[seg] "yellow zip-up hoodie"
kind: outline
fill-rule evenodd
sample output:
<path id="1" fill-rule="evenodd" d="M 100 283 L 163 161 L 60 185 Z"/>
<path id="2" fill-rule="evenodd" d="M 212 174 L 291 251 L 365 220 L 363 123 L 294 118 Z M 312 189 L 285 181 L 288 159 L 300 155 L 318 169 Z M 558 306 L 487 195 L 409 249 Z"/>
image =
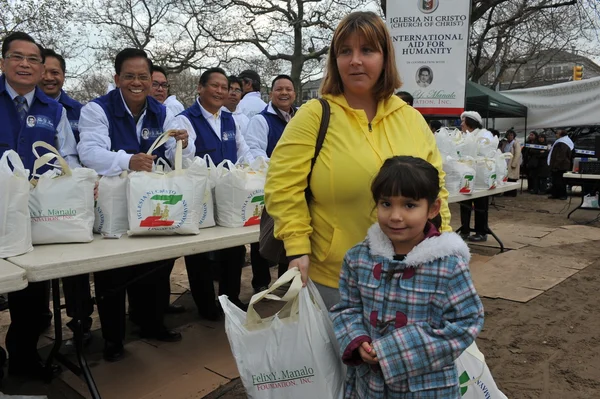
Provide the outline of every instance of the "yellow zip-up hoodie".
<path id="1" fill-rule="evenodd" d="M 445 174 L 442 169 L 442 160 L 433 135 L 422 115 L 395 95 L 378 103 L 377 112 L 370 124 L 364 111 L 351 108 L 343 95 L 336 96 L 324 95 L 331 107 L 330 122 L 324 143 L 313 170 L 310 185 L 313 197 L 308 206 L 304 194 L 317 139 L 322 113 L 322 107 L 318 100 L 311 100 L 301 107 L 288 124 L 272 155 L 265 188 L 266 206 L 275 223 L 275 236 L 284 241 L 287 256 L 310 254 L 309 276 L 314 282 L 337 289 L 343 257 L 350 248 L 364 239 L 368 229 L 376 220 L 375 206 L 370 189 L 371 182 L 386 159 L 396 155 L 409 155 L 425 159 L 439 170 L 442 206 L 442 231 L 450 231 L 450 214 L 447 203 L 448 193 L 444 185 Z"/>

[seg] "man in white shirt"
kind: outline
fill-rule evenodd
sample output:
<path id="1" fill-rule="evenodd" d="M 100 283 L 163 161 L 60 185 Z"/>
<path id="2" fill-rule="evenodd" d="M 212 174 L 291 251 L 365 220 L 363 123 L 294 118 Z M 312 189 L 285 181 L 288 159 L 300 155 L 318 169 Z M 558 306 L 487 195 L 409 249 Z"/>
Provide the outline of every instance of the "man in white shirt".
<path id="1" fill-rule="evenodd" d="M 237 76 L 232 75 L 228 77 L 229 85 L 229 93 L 225 101 L 223 108 L 225 110 L 232 113 L 234 120 L 238 124 L 243 135 L 245 135 L 247 127 L 249 122 L 249 118 L 243 113 L 239 110 L 238 105 L 240 102 L 242 95 L 242 82 Z"/>
<path id="2" fill-rule="evenodd" d="M 0 84 L 0 118 L 2 125 L 0 132 L 0 157 L 6 150 L 14 150 L 19 154 L 26 169 L 33 173 L 33 165 L 36 158 L 32 151 L 32 144 L 37 141 L 43 141 L 54 146 L 73 168 L 79 166 L 75 140 L 64 108 L 58 102 L 44 94 L 36 85 L 41 81 L 44 70 L 44 55 L 41 48 L 32 37 L 22 32 L 14 32 L 3 39 Z M 46 368 L 37 351 L 37 344 L 40 333 L 48 326 L 51 317 L 48 313 L 49 281 L 43 282 L 31 282 L 26 289 L 8 294 L 11 322 L 6 337 L 6 346 L 10 357 L 9 374 L 38 379 L 44 379 L 59 370 L 56 366 Z M 43 169 L 37 173 L 44 173 Z"/>
<path id="3" fill-rule="evenodd" d="M 183 105 L 177 100 L 175 95 L 169 95 L 169 91 L 170 85 L 168 81 L 168 76 L 165 70 L 159 66 L 153 65 L 152 70 L 152 86 L 150 91 L 150 95 L 170 110 L 175 117 L 185 109 Z"/>
<path id="4" fill-rule="evenodd" d="M 118 53 L 115 60 L 115 83 L 118 88 L 90 102 L 82 108 L 79 125 L 80 137 L 78 148 L 82 162 L 88 167 L 95 169 L 99 175 L 116 176 L 125 171 L 152 171 L 154 160 L 161 157 L 172 163 L 175 153 L 176 141 L 183 141 L 183 157 L 192 157 L 195 152 L 194 141 L 188 142 L 188 132 L 180 129 L 170 111 L 149 95 L 152 82 L 151 68 L 153 64 L 142 49 L 125 49 Z M 94 273 L 97 303 L 105 343 L 104 358 L 108 361 L 119 361 L 124 355 L 123 341 L 125 336 L 125 291 L 122 287 L 126 286 L 130 305 L 135 311 L 135 320 L 130 314 L 130 319 L 140 325 L 142 337 L 168 342 L 181 341 L 181 334 L 166 328 L 163 323 L 163 317 L 168 301 L 164 288 L 169 278 L 168 270 L 169 260 L 148 263 Z M 150 155 L 146 153 L 156 138 L 171 128 L 173 138 Z"/>
<path id="5" fill-rule="evenodd" d="M 226 98 L 229 92 L 229 82 L 225 73 L 221 68 L 209 68 L 201 75 L 198 87 L 198 98 L 192 107 L 187 109 L 176 118 L 183 127 L 188 130 L 195 141 L 196 155 L 200 157 L 208 154 L 216 165 L 227 159 L 235 164 L 241 157 L 250 163 L 254 159 L 231 113 L 222 110 Z M 201 317 L 210 320 L 216 320 L 220 318 L 220 310 L 215 301 L 215 296 L 212 273 L 212 268 L 208 267 L 211 261 L 209 254 L 186 255 L 185 259 L 191 291 Z M 231 301 L 244 310 L 248 307 L 239 300 L 242 267 L 245 262 L 245 248 L 244 245 L 212 252 L 212 256 L 218 261 L 220 270 L 219 287 L 219 295 L 227 295 Z"/>
<path id="6" fill-rule="evenodd" d="M 237 76 L 242 82 L 242 86 L 243 94 L 242 99 L 239 104 L 239 111 L 245 114 L 250 119 L 256 114 L 262 111 L 266 107 L 266 103 L 262 100 L 260 91 L 261 79 L 257 72 L 250 70 L 244 70 Z"/>

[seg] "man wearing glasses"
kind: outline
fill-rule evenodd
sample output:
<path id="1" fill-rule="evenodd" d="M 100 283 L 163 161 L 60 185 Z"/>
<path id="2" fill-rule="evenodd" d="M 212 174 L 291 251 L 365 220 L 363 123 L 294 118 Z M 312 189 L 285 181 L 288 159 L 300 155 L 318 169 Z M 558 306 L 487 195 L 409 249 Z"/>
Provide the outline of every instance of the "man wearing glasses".
<path id="1" fill-rule="evenodd" d="M 150 91 L 150 95 L 170 110 L 173 115 L 177 115 L 185 110 L 182 103 L 177 100 L 175 95 L 169 95 L 169 90 L 170 86 L 166 72 L 162 67 L 153 65 L 152 70 L 152 85 Z"/>
<path id="2" fill-rule="evenodd" d="M 249 122 L 249 118 L 237 108 L 242 96 L 242 81 L 237 77 L 233 75 L 228 77 L 229 85 L 229 91 L 223 107 L 223 110 L 231 112 L 233 117 L 235 121 L 238 125 L 242 134 L 245 135 L 247 127 Z"/>
<path id="3" fill-rule="evenodd" d="M 79 154 L 83 163 L 88 167 L 95 169 L 99 175 L 116 176 L 125 171 L 152 171 L 154 160 L 160 157 L 172 162 L 175 155 L 176 140 L 183 142 L 183 157 L 193 157 L 195 150 L 194 141 L 188 142 L 188 132 L 179 128 L 171 112 L 149 95 L 152 84 L 152 63 L 144 50 L 128 48 L 118 53 L 115 59 L 115 74 L 114 79 L 117 89 L 92 101 L 82 108 L 79 126 L 80 130 Z M 169 259 L 94 273 L 97 303 L 105 343 L 104 358 L 108 361 L 119 361 L 124 355 L 123 341 L 125 336 L 125 285 L 129 296 L 129 303 L 135 311 L 135 322 L 141 327 L 140 336 L 167 342 L 181 341 L 181 334 L 164 327 L 163 318 L 168 301 L 168 292 L 164 289 L 168 275 L 164 272 L 169 266 Z M 146 153 L 157 137 L 165 131 L 172 129 L 173 138 L 150 155 Z"/>
<path id="4" fill-rule="evenodd" d="M 32 171 L 35 158 L 32 152 L 32 144 L 37 141 L 43 141 L 54 146 L 73 168 L 79 166 L 75 140 L 65 110 L 59 103 L 45 95 L 37 86 L 44 71 L 44 57 L 41 46 L 36 43 L 31 36 L 21 32 L 15 32 L 5 38 L 2 45 L 2 52 L 0 84 L 0 118 L 2 125 L 0 132 L 0 155 L 7 150 L 14 150 L 19 154 L 26 169 Z M 6 345 L 10 357 L 9 374 L 20 375 L 31 378 L 44 378 L 58 370 L 58 368 L 46 369 L 37 352 L 37 342 L 40 334 L 48 325 L 48 307 L 49 281 L 30 283 L 26 289 L 8 294 L 11 323 L 6 338 Z"/>
<path id="5" fill-rule="evenodd" d="M 242 99 L 239 104 L 239 111 L 245 114 L 250 119 L 255 115 L 261 112 L 267 105 L 261 98 L 260 88 L 261 82 L 260 77 L 257 72 L 250 70 L 246 70 L 241 72 L 238 76 L 242 83 Z"/>

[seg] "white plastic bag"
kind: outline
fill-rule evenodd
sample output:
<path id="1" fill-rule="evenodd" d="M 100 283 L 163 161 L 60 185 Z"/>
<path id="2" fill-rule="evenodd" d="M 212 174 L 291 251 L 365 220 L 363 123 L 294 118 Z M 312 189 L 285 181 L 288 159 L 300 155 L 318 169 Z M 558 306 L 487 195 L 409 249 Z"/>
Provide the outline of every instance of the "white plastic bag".
<path id="1" fill-rule="evenodd" d="M 94 188 L 97 178 L 97 174 L 94 170 L 86 168 L 79 168 L 71 169 L 67 163 L 59 154 L 55 148 L 44 142 L 38 141 L 33 144 L 34 153 L 37 157 L 36 147 L 47 148 L 50 152 L 38 158 L 34 164 L 33 176 L 40 167 L 56 159 L 62 172 L 57 168 L 47 171 L 36 180 L 32 180 L 32 188 L 30 192 L 29 207 L 31 218 L 32 240 L 33 244 L 89 242 L 93 240 L 94 210 Z"/>
<path id="2" fill-rule="evenodd" d="M 0 159 L 0 258 L 4 258 L 23 254 L 33 250 L 31 232 L 31 222 L 28 204 L 29 200 L 29 171 L 24 166 L 18 154 L 12 150 L 6 150 Z M 9 164 L 9 160 L 12 165 L 12 170 Z"/>
<path id="3" fill-rule="evenodd" d="M 507 160 L 512 158 L 512 153 L 504 153 L 498 149 L 495 154 L 496 166 L 497 185 L 502 185 L 509 181 L 507 176 L 508 172 Z"/>
<path id="4" fill-rule="evenodd" d="M 275 282 L 271 288 L 253 296 L 247 314 L 232 304 L 226 296 L 220 296 L 219 300 L 225 313 L 225 326 L 230 345 L 243 383 L 249 399 L 342 399 L 345 376 L 345 367 L 342 363 L 338 345 L 326 307 L 313 283 L 309 279 L 306 288 L 302 288 L 299 270 L 295 268 L 288 271 Z M 254 309 L 255 304 L 265 298 L 287 302 L 283 309 L 272 317 L 261 319 Z M 290 280 L 292 283 L 287 293 L 281 298 L 270 293 Z"/>
<path id="5" fill-rule="evenodd" d="M 175 154 L 174 170 L 170 172 L 133 172 L 129 174 L 128 179 L 127 197 L 129 226 L 128 235 L 161 235 L 184 234 L 196 234 L 200 233 L 199 226 L 204 202 L 206 186 L 208 178 L 208 171 L 197 163 L 192 163 L 188 169 L 182 169 L 182 144 L 178 140 Z M 149 150 L 149 154 L 169 139 L 168 132 L 164 132 L 153 144 Z"/>
<path id="6" fill-rule="evenodd" d="M 457 146 L 462 140 L 462 136 L 461 132 L 457 129 L 453 128 L 442 127 L 435 133 L 436 143 L 440 152 L 443 157 L 450 156 L 457 158 Z"/>
<path id="7" fill-rule="evenodd" d="M 450 195 L 463 194 L 471 194 L 473 191 L 475 182 L 476 172 L 473 159 L 469 157 L 464 159 L 458 159 L 451 157 L 447 157 L 443 163 L 443 169 L 446 174 L 445 181 L 446 187 Z"/>
<path id="8" fill-rule="evenodd" d="M 204 154 L 203 160 L 208 171 L 208 177 L 203 205 L 203 213 L 200 222 L 200 228 L 204 228 L 211 227 L 216 225 L 215 214 L 215 189 L 217 178 L 217 169 L 211 158 L 208 154 Z"/>
<path id="9" fill-rule="evenodd" d="M 598 191 L 595 195 L 587 194 L 584 196 L 583 200 L 582 207 L 587 208 L 599 208 L 599 194 Z"/>
<path id="10" fill-rule="evenodd" d="M 484 355 L 480 352 L 475 342 L 473 342 L 459 357 L 455 362 L 458 371 L 461 395 L 461 399 L 508 399 L 498 388 L 485 361 Z"/>
<path id="11" fill-rule="evenodd" d="M 468 158 L 474 158 L 477 156 L 478 148 L 478 139 L 474 134 L 470 133 L 463 133 L 461 136 L 461 140 L 457 143 L 456 147 L 456 151 L 459 159 L 463 159 Z"/>
<path id="12" fill-rule="evenodd" d="M 94 232 L 102 234 L 103 236 L 117 238 L 126 233 L 128 229 L 127 194 L 127 173 L 123 172 L 120 176 L 104 176 L 99 179 L 98 196 L 95 208 L 95 213 Z"/>
<path id="13" fill-rule="evenodd" d="M 491 140 L 487 138 L 483 137 L 478 140 L 477 155 L 488 158 L 493 158 L 498 148 L 499 141 L 498 137 L 494 136 Z"/>
<path id="14" fill-rule="evenodd" d="M 476 176 L 475 183 L 475 190 L 487 190 L 492 189 L 496 187 L 496 160 L 493 158 L 478 157 L 475 161 Z"/>
<path id="15" fill-rule="evenodd" d="M 266 165 L 265 160 L 259 157 L 248 167 L 237 166 L 226 160 L 219 164 L 217 171 L 218 176 L 215 190 L 216 210 L 216 221 L 218 225 L 226 227 L 239 227 L 259 224 L 264 204 L 264 188 L 266 177 Z"/>

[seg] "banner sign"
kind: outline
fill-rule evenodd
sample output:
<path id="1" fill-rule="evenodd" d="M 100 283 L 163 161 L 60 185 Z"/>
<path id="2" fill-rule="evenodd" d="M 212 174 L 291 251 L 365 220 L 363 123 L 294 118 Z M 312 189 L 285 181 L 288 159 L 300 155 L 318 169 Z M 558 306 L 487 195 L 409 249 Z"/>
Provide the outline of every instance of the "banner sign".
<path id="1" fill-rule="evenodd" d="M 423 115 L 458 116 L 464 111 L 466 84 L 466 77 L 469 24 L 470 0 L 401 0 L 403 1 L 387 1 L 387 24 L 391 34 L 396 56 L 396 63 L 403 82 L 402 90 L 411 93 L 415 99 L 414 105 Z"/>

